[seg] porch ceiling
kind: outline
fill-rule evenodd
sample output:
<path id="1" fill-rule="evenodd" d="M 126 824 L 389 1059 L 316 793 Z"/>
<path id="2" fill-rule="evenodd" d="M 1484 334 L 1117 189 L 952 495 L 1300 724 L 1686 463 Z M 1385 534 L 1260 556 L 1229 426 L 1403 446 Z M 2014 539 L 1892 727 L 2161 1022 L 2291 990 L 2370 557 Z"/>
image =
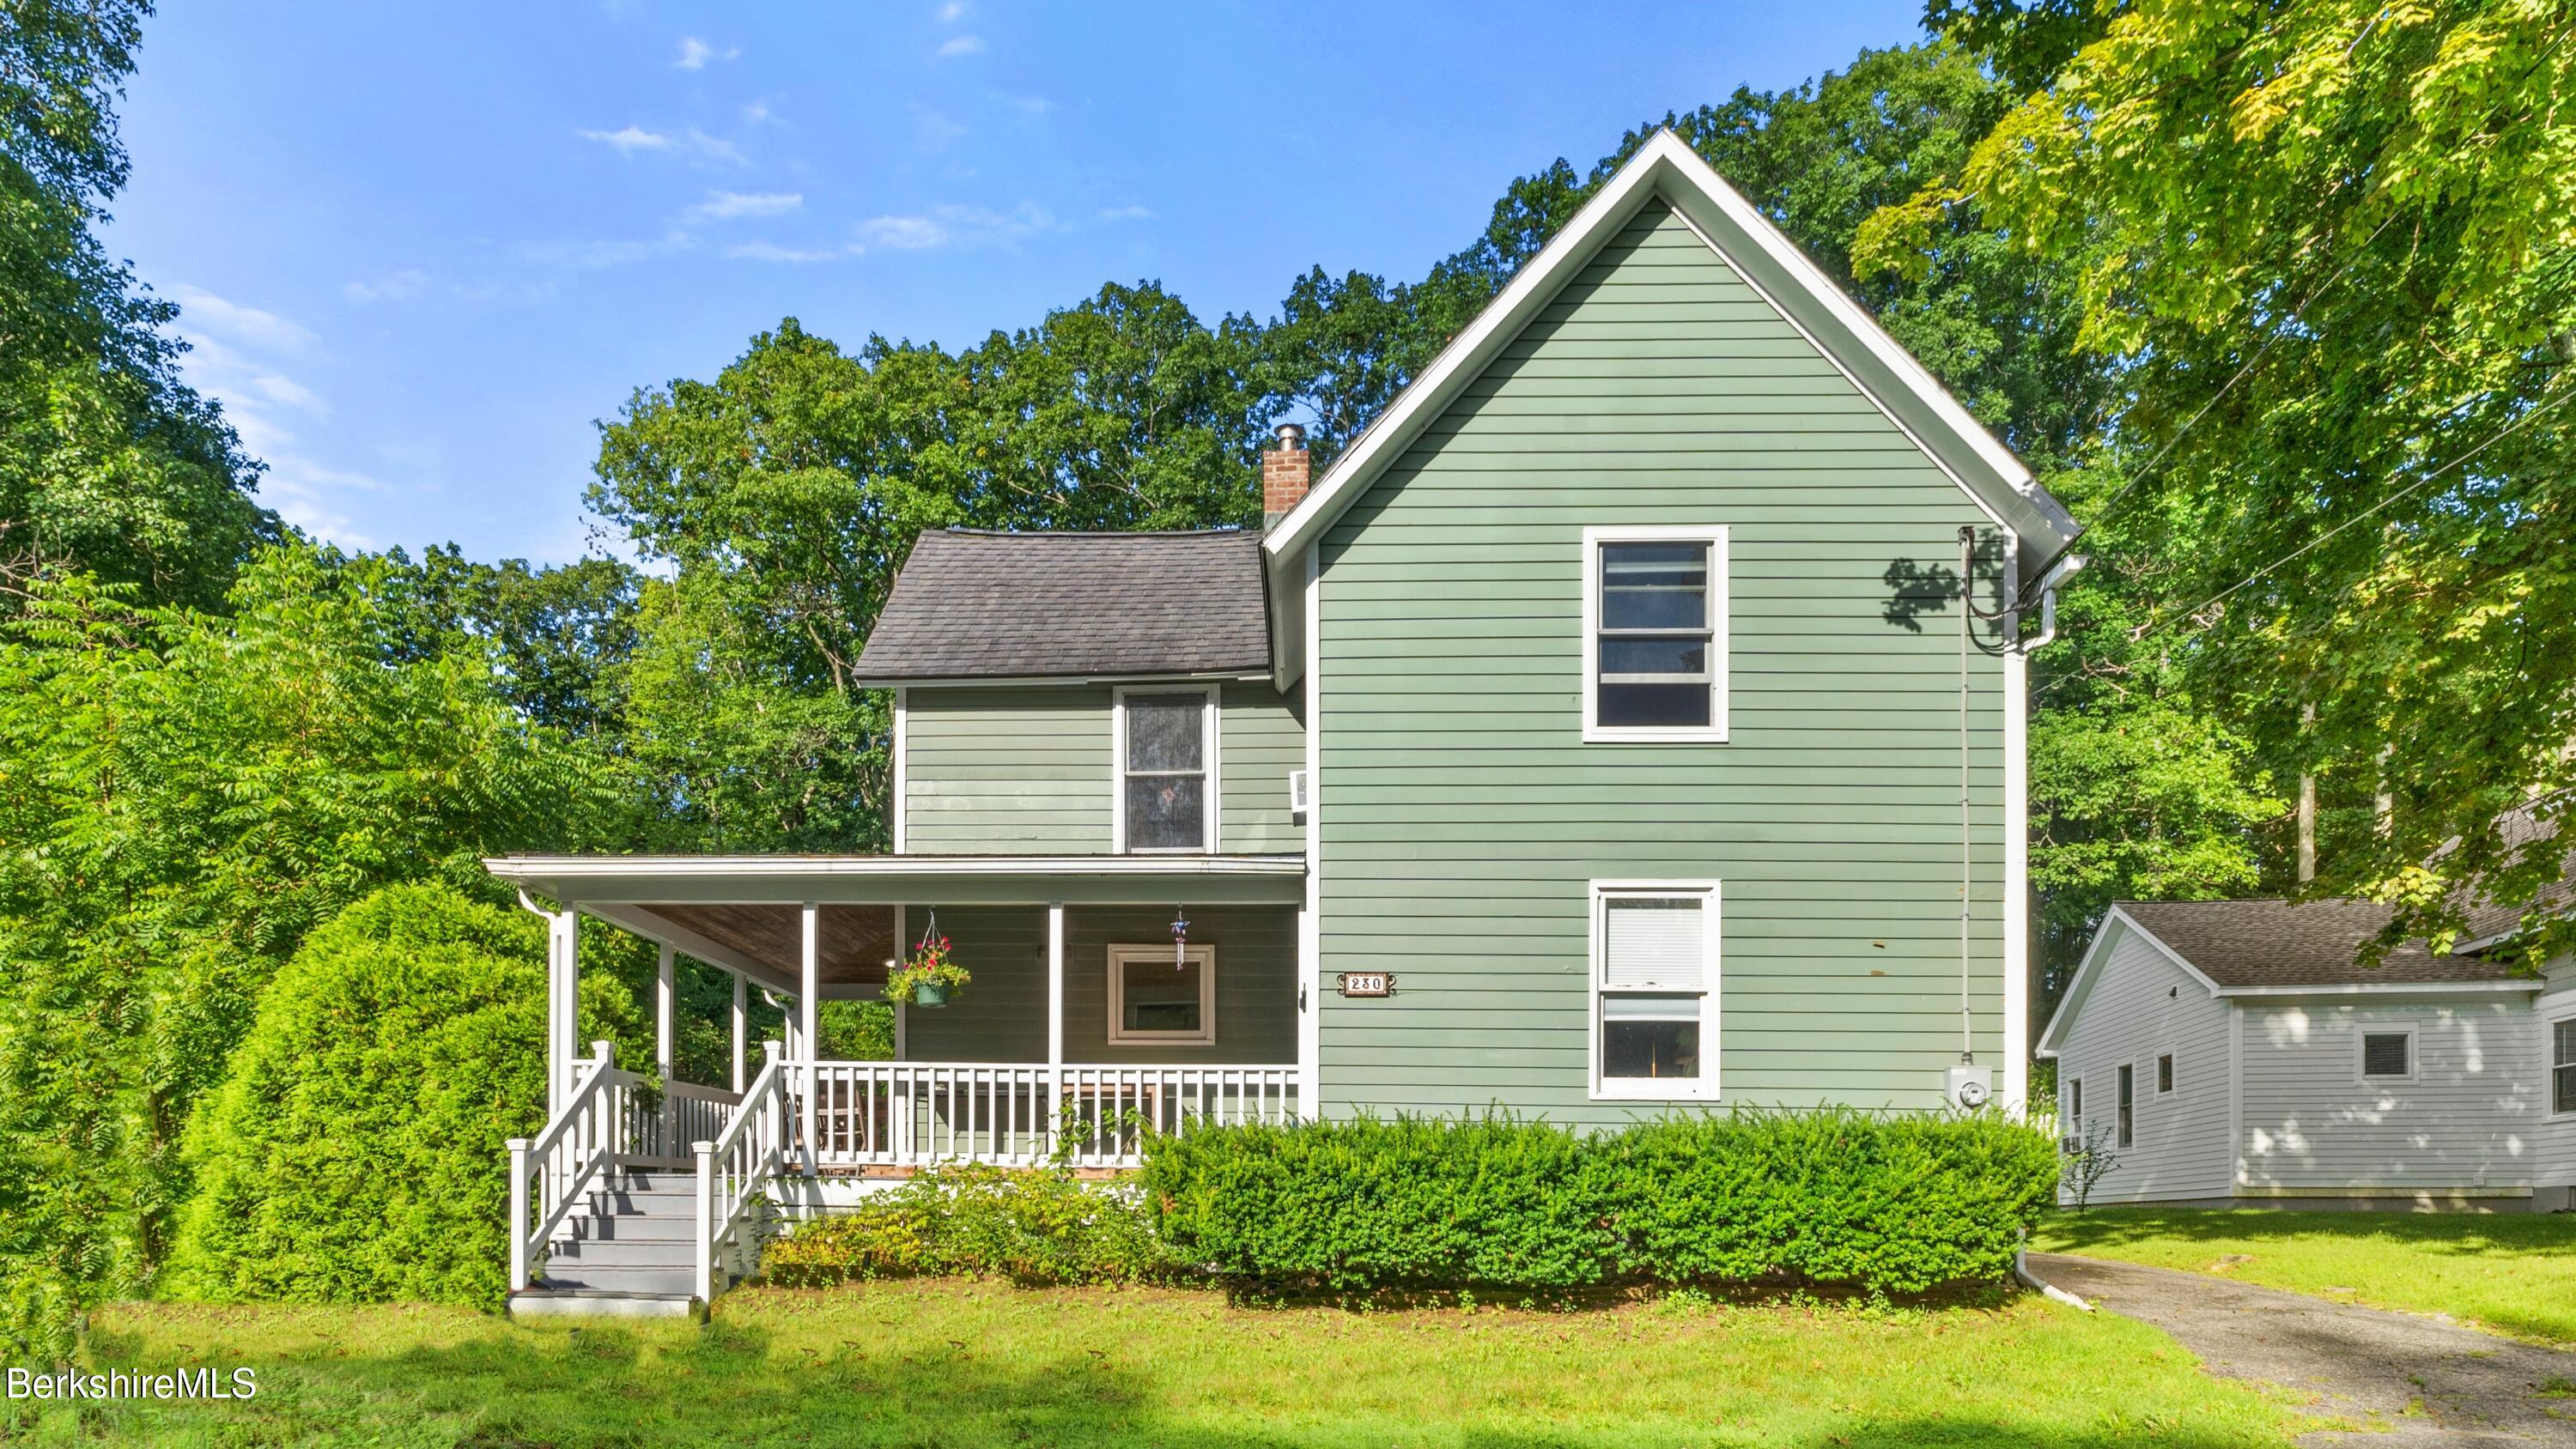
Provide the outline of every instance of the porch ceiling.
<path id="1" fill-rule="evenodd" d="M 796 906 L 736 904 L 664 905 L 632 905 L 628 911 L 671 927 L 714 944 L 777 972 L 788 983 L 801 978 L 801 908 Z M 817 910 L 817 975 L 824 986 L 883 986 L 887 960 L 896 954 L 895 907 L 863 905 L 822 905 Z"/>

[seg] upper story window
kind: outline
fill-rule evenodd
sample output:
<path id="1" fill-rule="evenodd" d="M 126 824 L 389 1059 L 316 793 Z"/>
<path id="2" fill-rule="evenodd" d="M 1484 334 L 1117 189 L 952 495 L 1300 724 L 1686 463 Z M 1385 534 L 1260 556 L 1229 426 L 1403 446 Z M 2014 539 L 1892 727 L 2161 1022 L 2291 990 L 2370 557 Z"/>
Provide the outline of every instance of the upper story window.
<path id="1" fill-rule="evenodd" d="M 1215 850 L 1216 699 L 1212 690 L 1167 691 L 1118 689 L 1114 695 L 1117 787 L 1116 848 L 1121 852 L 1206 852 Z"/>
<path id="2" fill-rule="evenodd" d="M 1726 738 L 1727 668 L 1727 530 L 1721 526 L 1588 528 L 1584 533 L 1585 657 L 1583 738 L 1595 742 L 1721 742 Z"/>

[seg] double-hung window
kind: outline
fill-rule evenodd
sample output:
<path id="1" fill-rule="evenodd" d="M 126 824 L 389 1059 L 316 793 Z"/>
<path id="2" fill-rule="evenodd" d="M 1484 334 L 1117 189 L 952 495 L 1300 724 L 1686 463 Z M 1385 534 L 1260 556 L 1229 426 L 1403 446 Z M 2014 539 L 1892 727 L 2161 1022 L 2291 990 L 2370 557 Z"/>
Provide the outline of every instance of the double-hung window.
<path id="1" fill-rule="evenodd" d="M 1595 1096 L 1653 1100 L 1710 1098 L 1717 1094 L 1719 894 L 1715 882 L 1595 882 L 1591 912 L 1595 1071 Z"/>
<path id="2" fill-rule="evenodd" d="M 1658 528 L 1592 528 L 1584 532 L 1585 647 L 1583 738 L 1597 742 L 1718 742 L 1726 739 L 1727 595 L 1727 529 L 1717 526 L 1675 526 Z"/>
<path id="3" fill-rule="evenodd" d="M 1117 788 L 1116 849 L 1129 853 L 1214 851 L 1216 814 L 1215 763 L 1217 739 L 1215 697 L 1210 690 L 1168 691 L 1120 688 L 1114 694 Z"/>
<path id="4" fill-rule="evenodd" d="M 2132 1064 L 2124 1063 L 2117 1067 L 2116 1146 L 2127 1149 L 2134 1145 L 2134 1073 Z"/>
<path id="5" fill-rule="evenodd" d="M 2557 1113 L 2576 1113 L 2576 1017 L 2555 1022 L 2552 1026 L 2552 1112 Z"/>

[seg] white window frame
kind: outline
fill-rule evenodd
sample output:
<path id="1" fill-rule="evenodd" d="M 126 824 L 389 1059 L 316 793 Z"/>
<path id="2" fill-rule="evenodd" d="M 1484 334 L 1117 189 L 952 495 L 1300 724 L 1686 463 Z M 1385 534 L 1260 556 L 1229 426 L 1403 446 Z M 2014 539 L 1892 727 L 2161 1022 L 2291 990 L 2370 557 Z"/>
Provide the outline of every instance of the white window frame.
<path id="1" fill-rule="evenodd" d="M 2403 1083 L 2413 1083 L 2420 1080 L 2421 1068 L 2417 1028 L 2410 1026 L 2390 1026 L 2356 1023 L 2354 1033 L 2354 1069 L 2356 1083 L 2363 1085 Z M 2367 1037 L 2401 1035 L 2407 1041 L 2407 1071 L 2401 1075 L 2373 1075 L 2366 1071 Z"/>
<path id="2" fill-rule="evenodd" d="M 1729 585 L 1729 529 L 1727 525 L 1676 524 L 1585 527 L 1582 531 L 1581 739 L 1588 743 L 1725 743 L 1728 738 L 1730 596 Z M 1707 726 L 1603 726 L 1598 719 L 1601 606 L 1601 545 L 1624 542 L 1706 543 L 1709 547 L 1708 604 L 1710 633 L 1711 713 Z"/>
<path id="3" fill-rule="evenodd" d="M 2576 1012 L 2562 1010 L 2555 1015 L 2543 1019 L 2542 1056 L 2545 1068 L 2550 1118 L 2558 1120 L 2576 1119 L 2576 1110 L 2561 1111 L 2557 1106 L 2556 1075 L 2560 1065 L 2556 1059 L 2556 1044 L 2557 1030 L 2561 1025 L 2576 1021 Z"/>
<path id="4" fill-rule="evenodd" d="M 2065 1124 L 2059 1136 L 2074 1136 L 2081 1147 L 2084 1134 L 2085 1116 L 2083 1103 L 2084 1089 L 2084 1077 L 2079 1073 L 2061 1083 L 2063 1096 L 2060 1108 Z"/>
<path id="5" fill-rule="evenodd" d="M 2160 1098 L 2173 1095 L 2178 1091 L 2180 1076 L 2178 1054 L 2169 1047 L 2156 1052 L 2151 1069 L 2153 1073 L 2153 1096 Z M 2173 1084 L 2167 1086 L 2165 1066 L 2169 1062 L 2173 1064 L 2172 1074 Z"/>
<path id="6" fill-rule="evenodd" d="M 1219 744 L 1220 738 L 1221 697 L 1218 684 L 1210 681 L 1166 684 L 1142 684 L 1115 686 L 1112 691 L 1111 837 L 1113 854 L 1212 854 L 1217 852 L 1221 804 Z M 1200 693 L 1205 697 L 1203 716 L 1204 813 L 1202 842 L 1194 847 L 1130 848 L 1126 838 L 1125 815 L 1127 768 L 1126 699 L 1130 694 L 1149 695 Z"/>
<path id="7" fill-rule="evenodd" d="M 1715 1100 L 1720 1096 L 1721 890 L 1717 880 L 1597 880 L 1589 882 L 1587 999 L 1589 1096 L 1590 1100 L 1695 1102 Z M 1603 1075 L 1603 998 L 1610 993 L 1605 986 L 1606 901 L 1619 897 L 1702 897 L 1703 948 L 1700 1035 L 1701 1076 L 1685 1085 L 1673 1079 L 1610 1078 Z M 1669 990 L 1626 993 L 1650 995 L 1680 994 Z"/>
<path id="8" fill-rule="evenodd" d="M 1181 947 L 1184 958 L 1199 964 L 1201 1029 L 1194 1032 L 1154 1031 L 1131 1031 L 1123 1028 L 1124 968 L 1129 961 L 1140 960 L 1169 967 L 1174 955 L 1171 945 L 1112 944 L 1107 949 L 1107 998 L 1106 1041 L 1111 1046 L 1152 1045 L 1188 1045 L 1213 1046 L 1216 1042 L 1216 960 L 1212 944 L 1192 944 Z"/>

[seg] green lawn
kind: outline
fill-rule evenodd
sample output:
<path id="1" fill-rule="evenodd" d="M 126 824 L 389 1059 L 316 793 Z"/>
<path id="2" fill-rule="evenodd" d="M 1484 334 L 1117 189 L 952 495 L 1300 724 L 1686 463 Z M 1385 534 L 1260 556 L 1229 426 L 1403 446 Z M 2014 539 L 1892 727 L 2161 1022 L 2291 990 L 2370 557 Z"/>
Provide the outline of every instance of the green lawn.
<path id="1" fill-rule="evenodd" d="M 725 1299 L 711 1328 L 675 1322 L 518 1325 L 460 1310 L 127 1306 L 100 1314 L 91 1339 L 100 1367 L 258 1366 L 259 1394 L 248 1405 L 52 1406 L 27 1442 L 70 1445 L 871 1445 L 875 1444 L 1534 1445 L 1998 1446 L 2008 1449 L 2149 1442 L 2184 1449 L 2286 1444 L 2293 1425 L 2283 1402 L 2208 1376 L 2162 1334 L 2108 1315 L 2085 1316 L 2027 1296 L 1982 1307 L 1868 1312 L 1844 1307 L 1639 1305 L 1565 1312 L 1232 1307 L 1220 1295 L 1159 1290 L 1023 1290 L 977 1283 L 917 1282 L 823 1291 L 744 1290 Z"/>
<path id="2" fill-rule="evenodd" d="M 2516 1336 L 2549 1343 L 2576 1343 L 2576 1216 L 2346 1213 L 2098 1208 L 2046 1218 L 2034 1247 L 2224 1275 L 2250 1282 L 2382 1307 L 2449 1314 Z"/>

